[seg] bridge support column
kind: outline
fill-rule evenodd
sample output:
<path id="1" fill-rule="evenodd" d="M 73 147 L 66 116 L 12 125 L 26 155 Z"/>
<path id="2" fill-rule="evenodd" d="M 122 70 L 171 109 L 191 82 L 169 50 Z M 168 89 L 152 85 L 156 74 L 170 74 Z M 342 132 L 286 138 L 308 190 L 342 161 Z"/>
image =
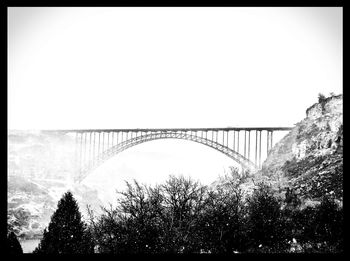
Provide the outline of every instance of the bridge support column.
<path id="1" fill-rule="evenodd" d="M 90 166 L 91 160 L 91 147 L 92 137 L 91 139 L 92 135 L 92 132 L 89 132 L 89 152 L 88 161 Z"/>
<path id="2" fill-rule="evenodd" d="M 74 160 L 74 172 L 73 177 L 78 174 L 79 168 L 79 163 L 78 165 L 79 161 L 78 154 L 79 147 L 78 132 L 76 132 L 75 138 L 75 142 L 74 155 L 75 153 Z"/>
<path id="3" fill-rule="evenodd" d="M 86 158 L 87 160 L 87 133 L 83 133 L 85 134 L 84 137 L 85 135 L 84 144 L 84 159 L 83 166 L 85 166 L 87 161 Z"/>
<path id="4" fill-rule="evenodd" d="M 100 154 L 100 134 L 102 133 L 98 132 L 98 157 Z"/>
<path id="5" fill-rule="evenodd" d="M 273 131 L 271 131 L 270 136 L 271 142 L 270 140 L 271 148 L 269 149 L 272 149 L 273 145 Z"/>
<path id="6" fill-rule="evenodd" d="M 250 129 L 248 132 L 248 157 L 247 157 L 250 161 Z"/>
<path id="7" fill-rule="evenodd" d="M 260 129 L 259 134 L 260 138 L 259 139 L 259 168 L 261 168 L 261 139 L 262 135 L 261 137 L 262 132 Z"/>
<path id="8" fill-rule="evenodd" d="M 246 131 L 244 131 L 244 157 L 246 157 Z"/>
<path id="9" fill-rule="evenodd" d="M 266 145 L 267 149 L 266 151 L 267 153 L 268 156 L 269 148 L 269 131 L 266 131 L 267 137 L 267 147 Z"/>
<path id="10" fill-rule="evenodd" d="M 235 141 L 236 135 L 236 131 L 234 131 L 233 134 L 233 149 L 235 152 Z"/>
<path id="11" fill-rule="evenodd" d="M 102 132 L 102 138 L 101 136 L 102 140 L 101 142 L 102 148 L 101 154 L 102 152 L 103 154 L 104 148 L 104 138 L 105 134 L 106 133 Z"/>
<path id="12" fill-rule="evenodd" d="M 80 133 L 80 144 L 79 149 L 80 147 L 79 160 L 79 175 L 81 175 L 82 163 L 83 146 L 83 133 Z"/>
<path id="13" fill-rule="evenodd" d="M 226 147 L 228 147 L 229 135 L 228 137 L 229 132 L 227 130 L 226 133 Z"/>
<path id="14" fill-rule="evenodd" d="M 92 163 L 94 166 L 95 162 L 96 156 L 95 153 L 96 155 L 95 150 L 96 136 L 96 132 L 94 132 L 93 135 L 93 156 Z"/>
<path id="15" fill-rule="evenodd" d="M 256 133 L 255 148 L 255 165 L 257 165 L 257 153 L 258 147 L 257 149 L 258 143 L 258 131 L 257 130 L 255 131 Z"/>

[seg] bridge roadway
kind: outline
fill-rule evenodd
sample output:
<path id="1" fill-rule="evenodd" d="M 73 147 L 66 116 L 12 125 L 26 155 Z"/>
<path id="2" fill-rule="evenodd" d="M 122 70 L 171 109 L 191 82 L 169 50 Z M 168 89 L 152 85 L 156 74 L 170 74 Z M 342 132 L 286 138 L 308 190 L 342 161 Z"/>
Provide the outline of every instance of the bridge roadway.
<path id="1" fill-rule="evenodd" d="M 191 131 L 287 131 L 292 129 L 292 127 L 226 127 L 222 128 L 143 128 L 115 129 L 71 129 L 43 130 L 40 131 L 44 132 L 55 132 L 68 133 L 72 132 L 76 133 L 89 132 L 142 132 L 176 131 L 186 131 L 184 132 Z"/>

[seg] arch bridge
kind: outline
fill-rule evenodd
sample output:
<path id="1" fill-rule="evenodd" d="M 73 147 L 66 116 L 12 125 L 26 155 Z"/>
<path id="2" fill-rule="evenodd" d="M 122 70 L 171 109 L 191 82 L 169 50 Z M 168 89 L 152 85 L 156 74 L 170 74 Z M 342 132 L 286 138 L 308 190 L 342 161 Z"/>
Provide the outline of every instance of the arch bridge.
<path id="1" fill-rule="evenodd" d="M 163 139 L 181 139 L 199 143 L 212 148 L 224 154 L 240 164 L 243 168 L 251 171 L 255 171 L 261 168 L 262 159 L 262 150 L 266 150 L 266 157 L 273 146 L 273 132 L 285 132 L 293 129 L 289 127 L 269 127 L 245 128 L 241 127 L 237 128 L 227 127 L 229 128 L 187 128 L 165 129 L 92 129 L 70 130 L 53 130 L 48 132 L 71 133 L 75 133 L 75 145 L 76 181 L 80 182 L 95 169 L 106 161 L 122 151 L 139 144 L 154 140 Z"/>

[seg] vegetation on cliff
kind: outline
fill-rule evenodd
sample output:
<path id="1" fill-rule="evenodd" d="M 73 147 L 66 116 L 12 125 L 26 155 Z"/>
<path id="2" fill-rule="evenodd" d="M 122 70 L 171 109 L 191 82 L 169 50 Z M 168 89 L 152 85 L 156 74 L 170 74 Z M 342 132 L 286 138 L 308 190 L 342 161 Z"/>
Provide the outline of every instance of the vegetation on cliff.
<path id="1" fill-rule="evenodd" d="M 303 202 L 307 204 L 311 202 L 319 204 L 323 196 L 327 196 L 335 199 L 337 203 L 341 205 L 343 200 L 343 126 L 342 103 L 342 95 L 333 95 L 329 97 L 319 96 L 319 102 L 307 109 L 307 117 L 296 125 L 272 150 L 263 165 L 261 174 L 267 177 L 272 181 L 280 178 L 284 179 L 284 184 L 279 183 L 280 186 L 291 188 L 295 191 Z"/>

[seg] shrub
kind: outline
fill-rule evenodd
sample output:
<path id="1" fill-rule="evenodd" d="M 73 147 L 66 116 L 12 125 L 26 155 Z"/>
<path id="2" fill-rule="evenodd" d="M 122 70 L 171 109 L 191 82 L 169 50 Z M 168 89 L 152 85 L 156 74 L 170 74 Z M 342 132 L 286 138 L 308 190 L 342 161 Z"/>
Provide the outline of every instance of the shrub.
<path id="1" fill-rule="evenodd" d="M 318 103 L 322 103 L 321 104 L 325 102 L 326 98 L 325 95 L 324 95 L 321 93 L 319 93 L 318 96 Z"/>
<path id="2" fill-rule="evenodd" d="M 343 228 L 343 209 L 338 207 L 334 200 L 329 197 L 325 196 L 322 199 L 321 204 L 317 208 L 317 214 L 315 217 L 315 231 L 317 240 L 321 242 L 327 241 L 332 245 L 334 244 L 339 245 L 339 248 L 342 248 Z"/>
<path id="3" fill-rule="evenodd" d="M 248 229 L 247 233 L 250 238 L 250 247 L 251 251 L 259 251 L 259 245 L 266 247 L 278 249 L 283 246 L 285 240 L 284 231 L 284 225 L 282 221 L 281 203 L 274 196 L 271 190 L 267 185 L 263 184 L 259 184 L 258 189 L 255 190 L 253 194 L 248 201 L 248 205 L 249 221 L 247 229 Z"/>

